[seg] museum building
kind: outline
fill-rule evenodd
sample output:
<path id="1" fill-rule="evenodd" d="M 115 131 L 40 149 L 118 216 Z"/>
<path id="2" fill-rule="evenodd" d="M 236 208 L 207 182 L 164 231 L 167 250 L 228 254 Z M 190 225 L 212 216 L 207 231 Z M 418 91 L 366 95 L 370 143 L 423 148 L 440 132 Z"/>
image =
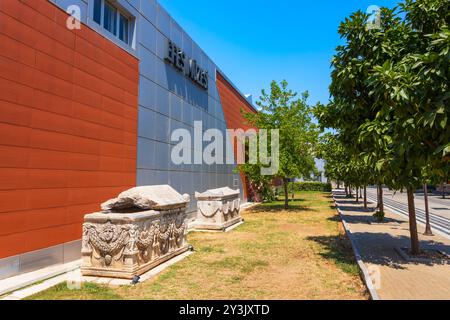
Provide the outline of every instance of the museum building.
<path id="1" fill-rule="evenodd" d="M 241 111 L 256 112 L 254 107 L 207 55 L 155 0 L 0 0 L 0 279 L 39 269 L 80 259 L 83 215 L 99 210 L 101 203 L 134 186 L 169 184 L 180 193 L 191 195 L 190 212 L 197 211 L 194 193 L 222 187 L 241 189 L 241 200 L 245 202 L 249 196 L 248 183 L 244 176 L 235 172 L 235 164 L 188 164 L 176 165 L 171 162 L 171 133 L 179 127 L 194 132 L 194 121 L 202 121 L 203 129 L 218 128 L 226 135 L 226 129 L 248 129 Z M 223 153 L 223 163 L 233 163 L 234 156 Z M 193 148 L 192 154 L 203 152 Z"/>

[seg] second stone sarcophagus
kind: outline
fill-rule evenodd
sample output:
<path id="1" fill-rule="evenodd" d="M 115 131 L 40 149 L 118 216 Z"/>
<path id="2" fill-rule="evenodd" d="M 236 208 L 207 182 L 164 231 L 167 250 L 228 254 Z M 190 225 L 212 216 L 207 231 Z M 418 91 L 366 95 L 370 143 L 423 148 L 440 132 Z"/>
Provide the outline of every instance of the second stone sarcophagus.
<path id="1" fill-rule="evenodd" d="M 140 275 L 168 260 L 188 250 L 186 238 L 187 231 L 186 210 L 190 200 L 188 195 L 182 196 L 168 185 L 133 188 L 121 194 L 116 198 L 102 204 L 102 212 L 95 213 L 86 215 L 84 219 L 82 245 L 82 265 L 81 270 L 83 275 L 131 279 L 136 275 Z"/>
<path id="2" fill-rule="evenodd" d="M 199 230 L 210 230 L 223 231 L 232 226 L 243 221 L 243 220 L 240 214 L 240 190 L 233 190 L 227 187 L 223 188 L 209 190 L 203 193 L 196 192 L 195 196 L 197 200 L 197 216 L 193 228 Z"/>

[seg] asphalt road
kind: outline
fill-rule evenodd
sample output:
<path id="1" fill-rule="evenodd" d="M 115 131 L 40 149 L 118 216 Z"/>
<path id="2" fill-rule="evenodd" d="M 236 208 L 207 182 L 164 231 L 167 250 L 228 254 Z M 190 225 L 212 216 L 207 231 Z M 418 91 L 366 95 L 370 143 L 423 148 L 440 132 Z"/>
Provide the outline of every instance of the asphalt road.
<path id="1" fill-rule="evenodd" d="M 439 196 L 430 194 L 429 199 L 430 219 L 433 230 L 437 230 L 450 237 L 450 199 L 443 199 Z M 384 206 L 393 210 L 398 214 L 408 216 L 407 198 L 406 193 L 394 192 L 384 188 Z M 425 206 L 423 193 L 416 193 L 415 198 L 416 214 L 418 223 L 425 223 Z M 377 193 L 376 188 L 368 188 L 367 191 L 368 200 L 377 203 Z"/>

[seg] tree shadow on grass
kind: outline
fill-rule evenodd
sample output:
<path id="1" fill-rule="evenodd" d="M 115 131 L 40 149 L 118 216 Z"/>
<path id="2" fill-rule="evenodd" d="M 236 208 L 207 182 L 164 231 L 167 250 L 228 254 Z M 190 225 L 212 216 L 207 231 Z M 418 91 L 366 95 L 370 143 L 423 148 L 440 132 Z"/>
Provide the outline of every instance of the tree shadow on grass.
<path id="1" fill-rule="evenodd" d="M 300 198 L 294 198 L 294 200 L 291 199 L 293 198 L 289 198 L 289 202 L 291 203 L 292 202 L 302 202 L 306 201 L 306 199 Z M 284 197 L 277 197 L 276 202 L 283 202 L 284 204 Z"/>
<path id="2" fill-rule="evenodd" d="M 314 209 L 306 206 L 298 205 L 290 205 L 288 209 L 285 209 L 284 204 L 285 203 L 264 203 L 266 204 L 259 205 L 249 210 L 250 213 L 274 213 L 283 211 L 286 212 L 302 212 L 300 211 L 306 212 L 317 211 Z"/>
<path id="3" fill-rule="evenodd" d="M 341 269 L 347 272 L 351 271 L 351 273 L 359 272 L 359 268 L 356 261 L 351 244 L 351 243 L 345 233 L 337 236 L 312 236 L 307 238 L 307 240 L 313 241 L 323 246 L 325 250 L 324 252 L 320 253 L 321 256 L 336 263 Z M 388 265 L 396 269 L 405 269 L 406 267 L 401 265 L 405 263 L 400 257 L 397 259 L 385 256 L 372 256 L 370 257 L 364 256 L 364 262 L 381 265 Z"/>
<path id="4" fill-rule="evenodd" d="M 359 270 L 352 249 L 351 244 L 346 235 L 343 234 L 335 236 L 310 236 L 306 238 L 306 240 L 313 241 L 319 244 L 323 247 L 324 251 L 319 254 L 326 259 L 332 261 L 340 268 L 345 272 L 353 274 L 358 274 Z"/>
<path id="5" fill-rule="evenodd" d="M 335 222 L 342 222 L 341 216 L 338 214 L 335 215 L 331 217 L 327 218 L 327 220 Z"/>

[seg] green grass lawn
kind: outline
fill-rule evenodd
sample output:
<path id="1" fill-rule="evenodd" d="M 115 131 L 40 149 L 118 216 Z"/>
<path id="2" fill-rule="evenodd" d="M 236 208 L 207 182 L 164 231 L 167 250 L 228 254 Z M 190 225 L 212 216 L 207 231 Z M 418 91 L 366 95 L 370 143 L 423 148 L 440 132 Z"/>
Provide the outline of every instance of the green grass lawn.
<path id="1" fill-rule="evenodd" d="M 188 240 L 196 249 L 195 253 L 178 263 L 170 267 L 153 279 L 135 286 L 111 287 L 87 283 L 78 290 L 70 290 L 64 283 L 29 298 L 32 299 L 367 299 L 368 295 L 359 276 L 359 272 L 348 241 L 337 218 L 330 194 L 318 192 L 302 192 L 297 194 L 290 210 L 283 210 L 283 201 L 268 204 L 264 204 L 244 212 L 245 223 L 230 233 L 189 233 Z"/>

